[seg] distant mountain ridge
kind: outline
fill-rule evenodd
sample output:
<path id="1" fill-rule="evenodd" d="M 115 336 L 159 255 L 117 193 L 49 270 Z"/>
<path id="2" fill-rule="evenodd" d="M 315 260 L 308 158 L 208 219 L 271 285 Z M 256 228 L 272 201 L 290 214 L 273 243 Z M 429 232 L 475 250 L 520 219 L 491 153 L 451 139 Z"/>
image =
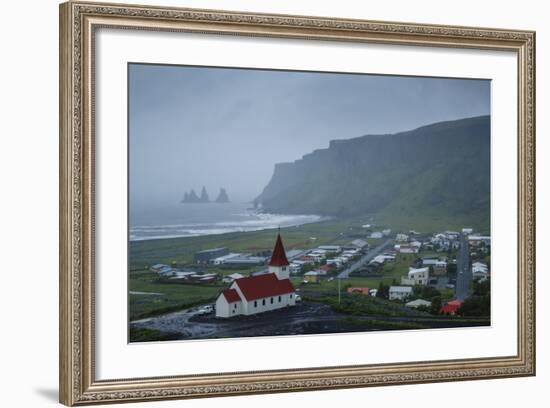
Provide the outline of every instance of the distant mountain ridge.
<path id="1" fill-rule="evenodd" d="M 383 135 L 369 135 L 343 140 L 331 141 L 328 148 L 316 150 L 291 163 L 276 163 L 272 178 L 262 192 L 254 201 L 270 212 L 297 214 L 310 213 L 324 215 L 346 216 L 378 213 L 408 215 L 456 215 L 489 213 L 490 203 L 490 116 L 481 116 L 470 118 L 436 123 L 409 131 Z"/>

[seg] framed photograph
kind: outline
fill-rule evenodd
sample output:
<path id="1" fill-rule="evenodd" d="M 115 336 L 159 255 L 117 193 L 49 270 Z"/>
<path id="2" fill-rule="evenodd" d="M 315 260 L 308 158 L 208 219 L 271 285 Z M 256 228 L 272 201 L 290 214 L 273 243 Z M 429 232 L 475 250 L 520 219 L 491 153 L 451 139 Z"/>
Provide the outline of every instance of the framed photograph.
<path id="1" fill-rule="evenodd" d="M 141 6 L 67 2 L 60 6 L 60 398 L 65 405 L 202 397 L 535 375 L 535 32 L 524 31 Z"/>

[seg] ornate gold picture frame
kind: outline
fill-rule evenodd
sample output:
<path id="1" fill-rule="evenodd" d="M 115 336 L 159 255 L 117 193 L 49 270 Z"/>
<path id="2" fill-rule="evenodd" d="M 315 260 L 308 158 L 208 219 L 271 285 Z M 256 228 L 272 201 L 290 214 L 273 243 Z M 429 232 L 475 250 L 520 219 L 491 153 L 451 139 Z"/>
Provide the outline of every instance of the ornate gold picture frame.
<path id="1" fill-rule="evenodd" d="M 60 400 L 65 405 L 189 398 L 402 384 L 526 376 L 535 375 L 535 32 L 528 31 L 384 22 L 157 7 L 76 2 L 68 2 L 60 6 Z M 153 31 L 201 33 L 293 39 L 441 47 L 455 49 L 499 50 L 516 53 L 517 59 L 517 133 L 518 185 L 517 242 L 517 296 L 518 302 L 517 353 L 513 355 L 466 359 L 366 365 L 339 366 L 261 371 L 100 380 L 96 379 L 95 320 L 95 246 L 94 239 L 95 195 L 94 51 L 96 29 L 106 28 Z"/>

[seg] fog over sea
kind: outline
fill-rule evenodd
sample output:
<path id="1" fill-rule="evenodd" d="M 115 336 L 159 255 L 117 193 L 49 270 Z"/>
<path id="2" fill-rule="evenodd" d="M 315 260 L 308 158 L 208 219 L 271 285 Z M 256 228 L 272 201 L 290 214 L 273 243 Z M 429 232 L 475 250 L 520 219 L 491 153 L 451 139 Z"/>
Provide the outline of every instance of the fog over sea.
<path id="1" fill-rule="evenodd" d="M 300 225 L 319 221 L 323 218 L 318 215 L 292 215 L 261 213 L 251 208 L 251 203 L 188 203 L 184 204 L 175 203 L 160 205 L 153 207 L 135 207 L 130 210 L 130 226 L 129 237 L 130 241 L 184 237 L 251 231 Z"/>

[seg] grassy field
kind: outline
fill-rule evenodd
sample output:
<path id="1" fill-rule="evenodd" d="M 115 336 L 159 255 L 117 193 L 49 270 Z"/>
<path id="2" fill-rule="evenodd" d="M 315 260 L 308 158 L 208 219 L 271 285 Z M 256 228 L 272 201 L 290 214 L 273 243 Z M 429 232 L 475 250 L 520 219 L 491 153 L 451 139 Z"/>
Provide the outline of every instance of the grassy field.
<path id="1" fill-rule="evenodd" d="M 412 309 L 404 307 L 403 304 L 375 297 L 367 296 L 357 294 L 343 296 L 339 303 L 338 296 L 321 296 L 313 297 L 305 296 L 305 300 L 315 301 L 327 304 L 332 307 L 335 311 L 355 316 L 379 316 L 394 317 L 417 316 L 430 316 L 426 313 L 418 312 Z"/>
<path id="2" fill-rule="evenodd" d="M 272 250 L 277 233 L 275 229 L 249 232 L 239 232 L 216 235 L 142 241 L 130 241 L 130 269 L 140 269 L 156 263 L 191 263 L 195 252 L 211 248 L 226 247 L 232 252 L 253 253 L 268 250 Z M 351 220 L 332 220 L 281 229 L 284 238 L 285 248 L 288 250 L 296 248 L 301 249 L 306 249 L 325 244 L 334 243 L 348 243 L 354 238 L 349 235 L 360 234 L 357 228 L 357 219 Z"/>
<path id="3" fill-rule="evenodd" d="M 129 286 L 130 292 L 143 292 L 151 294 L 129 294 L 130 302 L 129 306 L 130 314 L 130 321 L 142 318 L 178 310 L 186 308 L 198 303 L 205 303 L 210 301 L 214 301 L 218 294 L 225 286 L 214 284 L 191 285 L 189 284 L 174 284 L 160 283 L 156 274 L 151 273 L 147 271 L 135 271 L 130 273 Z"/>
<path id="4" fill-rule="evenodd" d="M 480 221 L 468 219 L 441 217 L 402 217 L 365 216 L 358 217 L 328 220 L 294 227 L 282 228 L 282 232 L 286 249 L 306 249 L 325 244 L 347 244 L 354 239 L 367 237 L 365 231 L 360 225 L 367 224 L 374 224 L 377 231 L 389 227 L 392 231 L 392 236 L 397 232 L 407 232 L 412 229 L 425 233 L 432 233 L 451 229 L 458 230 L 465 226 L 473 226 L 478 232 L 489 233 L 489 226 Z M 129 249 L 130 269 L 141 269 L 156 263 L 191 263 L 195 252 L 206 249 L 218 247 L 226 247 L 232 252 L 253 253 L 272 249 L 276 233 L 275 229 L 261 231 L 241 232 L 205 236 L 139 241 L 130 242 Z M 382 241 L 368 238 L 369 244 L 374 245 Z"/>
<path id="5" fill-rule="evenodd" d="M 472 227 L 477 232 L 484 234 L 490 235 L 490 217 L 486 214 L 481 214 L 476 217 L 466 217 L 458 215 L 454 216 L 414 216 L 416 217 L 404 216 L 401 217 L 394 214 L 387 216 L 380 214 L 375 216 L 374 221 L 379 224 L 385 226 L 393 231 L 405 231 L 414 230 L 421 233 L 426 233 L 441 232 L 447 230 L 461 231 L 463 227 Z"/>
<path id="6" fill-rule="evenodd" d="M 129 307 L 131 320 L 178 310 L 200 303 L 212 302 L 226 285 L 219 282 L 215 284 L 169 284 L 159 281 L 157 275 L 148 271 L 150 265 L 158 263 L 185 265 L 191 266 L 193 270 L 216 273 L 223 276 L 233 273 L 240 273 L 246 276 L 264 266 L 240 267 L 214 266 L 200 267 L 192 265 L 194 253 L 201 250 L 218 247 L 227 247 L 231 252 L 254 253 L 272 249 L 276 234 L 275 229 L 252 232 L 240 232 L 217 235 L 130 242 L 130 257 L 129 290 L 133 292 L 143 292 L 155 294 L 131 294 Z M 365 238 L 366 232 L 360 225 L 377 222 L 372 217 L 367 216 L 346 219 L 330 220 L 294 227 L 285 228 L 281 230 L 287 251 L 291 249 L 307 249 L 326 244 L 347 244 L 358 238 Z M 344 293 L 348 287 L 368 287 L 372 289 L 378 288 L 380 284 L 390 285 L 395 282 L 400 283 L 401 277 L 406 275 L 409 267 L 415 256 L 399 254 L 394 263 L 388 263 L 383 268 L 380 276 L 353 276 L 341 282 L 341 289 Z M 406 232 L 410 229 L 416 229 L 422 232 L 433 232 L 450 229 L 458 229 L 468 224 L 460 223 L 456 225 L 438 218 L 416 224 L 397 219 L 387 220 L 384 225 L 378 224 L 375 229 L 392 228 L 392 234 L 398 232 Z M 338 281 L 324 279 L 319 283 L 303 284 L 303 277 L 293 277 L 292 281 L 297 289 L 306 292 L 335 293 L 338 289 Z M 443 300 L 453 297 L 453 290 L 443 290 Z M 374 247 L 384 240 L 368 238 L 368 243 Z"/>
<path id="7" fill-rule="evenodd" d="M 130 242 L 130 251 L 129 291 L 134 292 L 159 293 L 163 295 L 139 294 L 131 294 L 129 307 L 131 320 L 181 309 L 200 303 L 211 302 L 227 285 L 220 282 L 216 284 L 168 284 L 159 281 L 157 275 L 148 271 L 149 266 L 158 263 L 172 264 L 174 262 L 179 265 L 192 264 L 194 253 L 200 250 L 217 247 L 226 247 L 233 252 L 253 253 L 272 249 L 276 233 L 274 229 L 254 232 L 241 232 L 207 236 Z M 327 221 L 282 229 L 286 249 L 305 249 L 328 243 L 349 243 L 359 231 L 353 231 L 358 220 L 340 221 Z M 246 276 L 263 266 L 244 267 L 209 266 L 201 270 L 223 276 L 234 273 L 240 273 Z M 201 267 L 192 268 L 200 271 Z"/>

